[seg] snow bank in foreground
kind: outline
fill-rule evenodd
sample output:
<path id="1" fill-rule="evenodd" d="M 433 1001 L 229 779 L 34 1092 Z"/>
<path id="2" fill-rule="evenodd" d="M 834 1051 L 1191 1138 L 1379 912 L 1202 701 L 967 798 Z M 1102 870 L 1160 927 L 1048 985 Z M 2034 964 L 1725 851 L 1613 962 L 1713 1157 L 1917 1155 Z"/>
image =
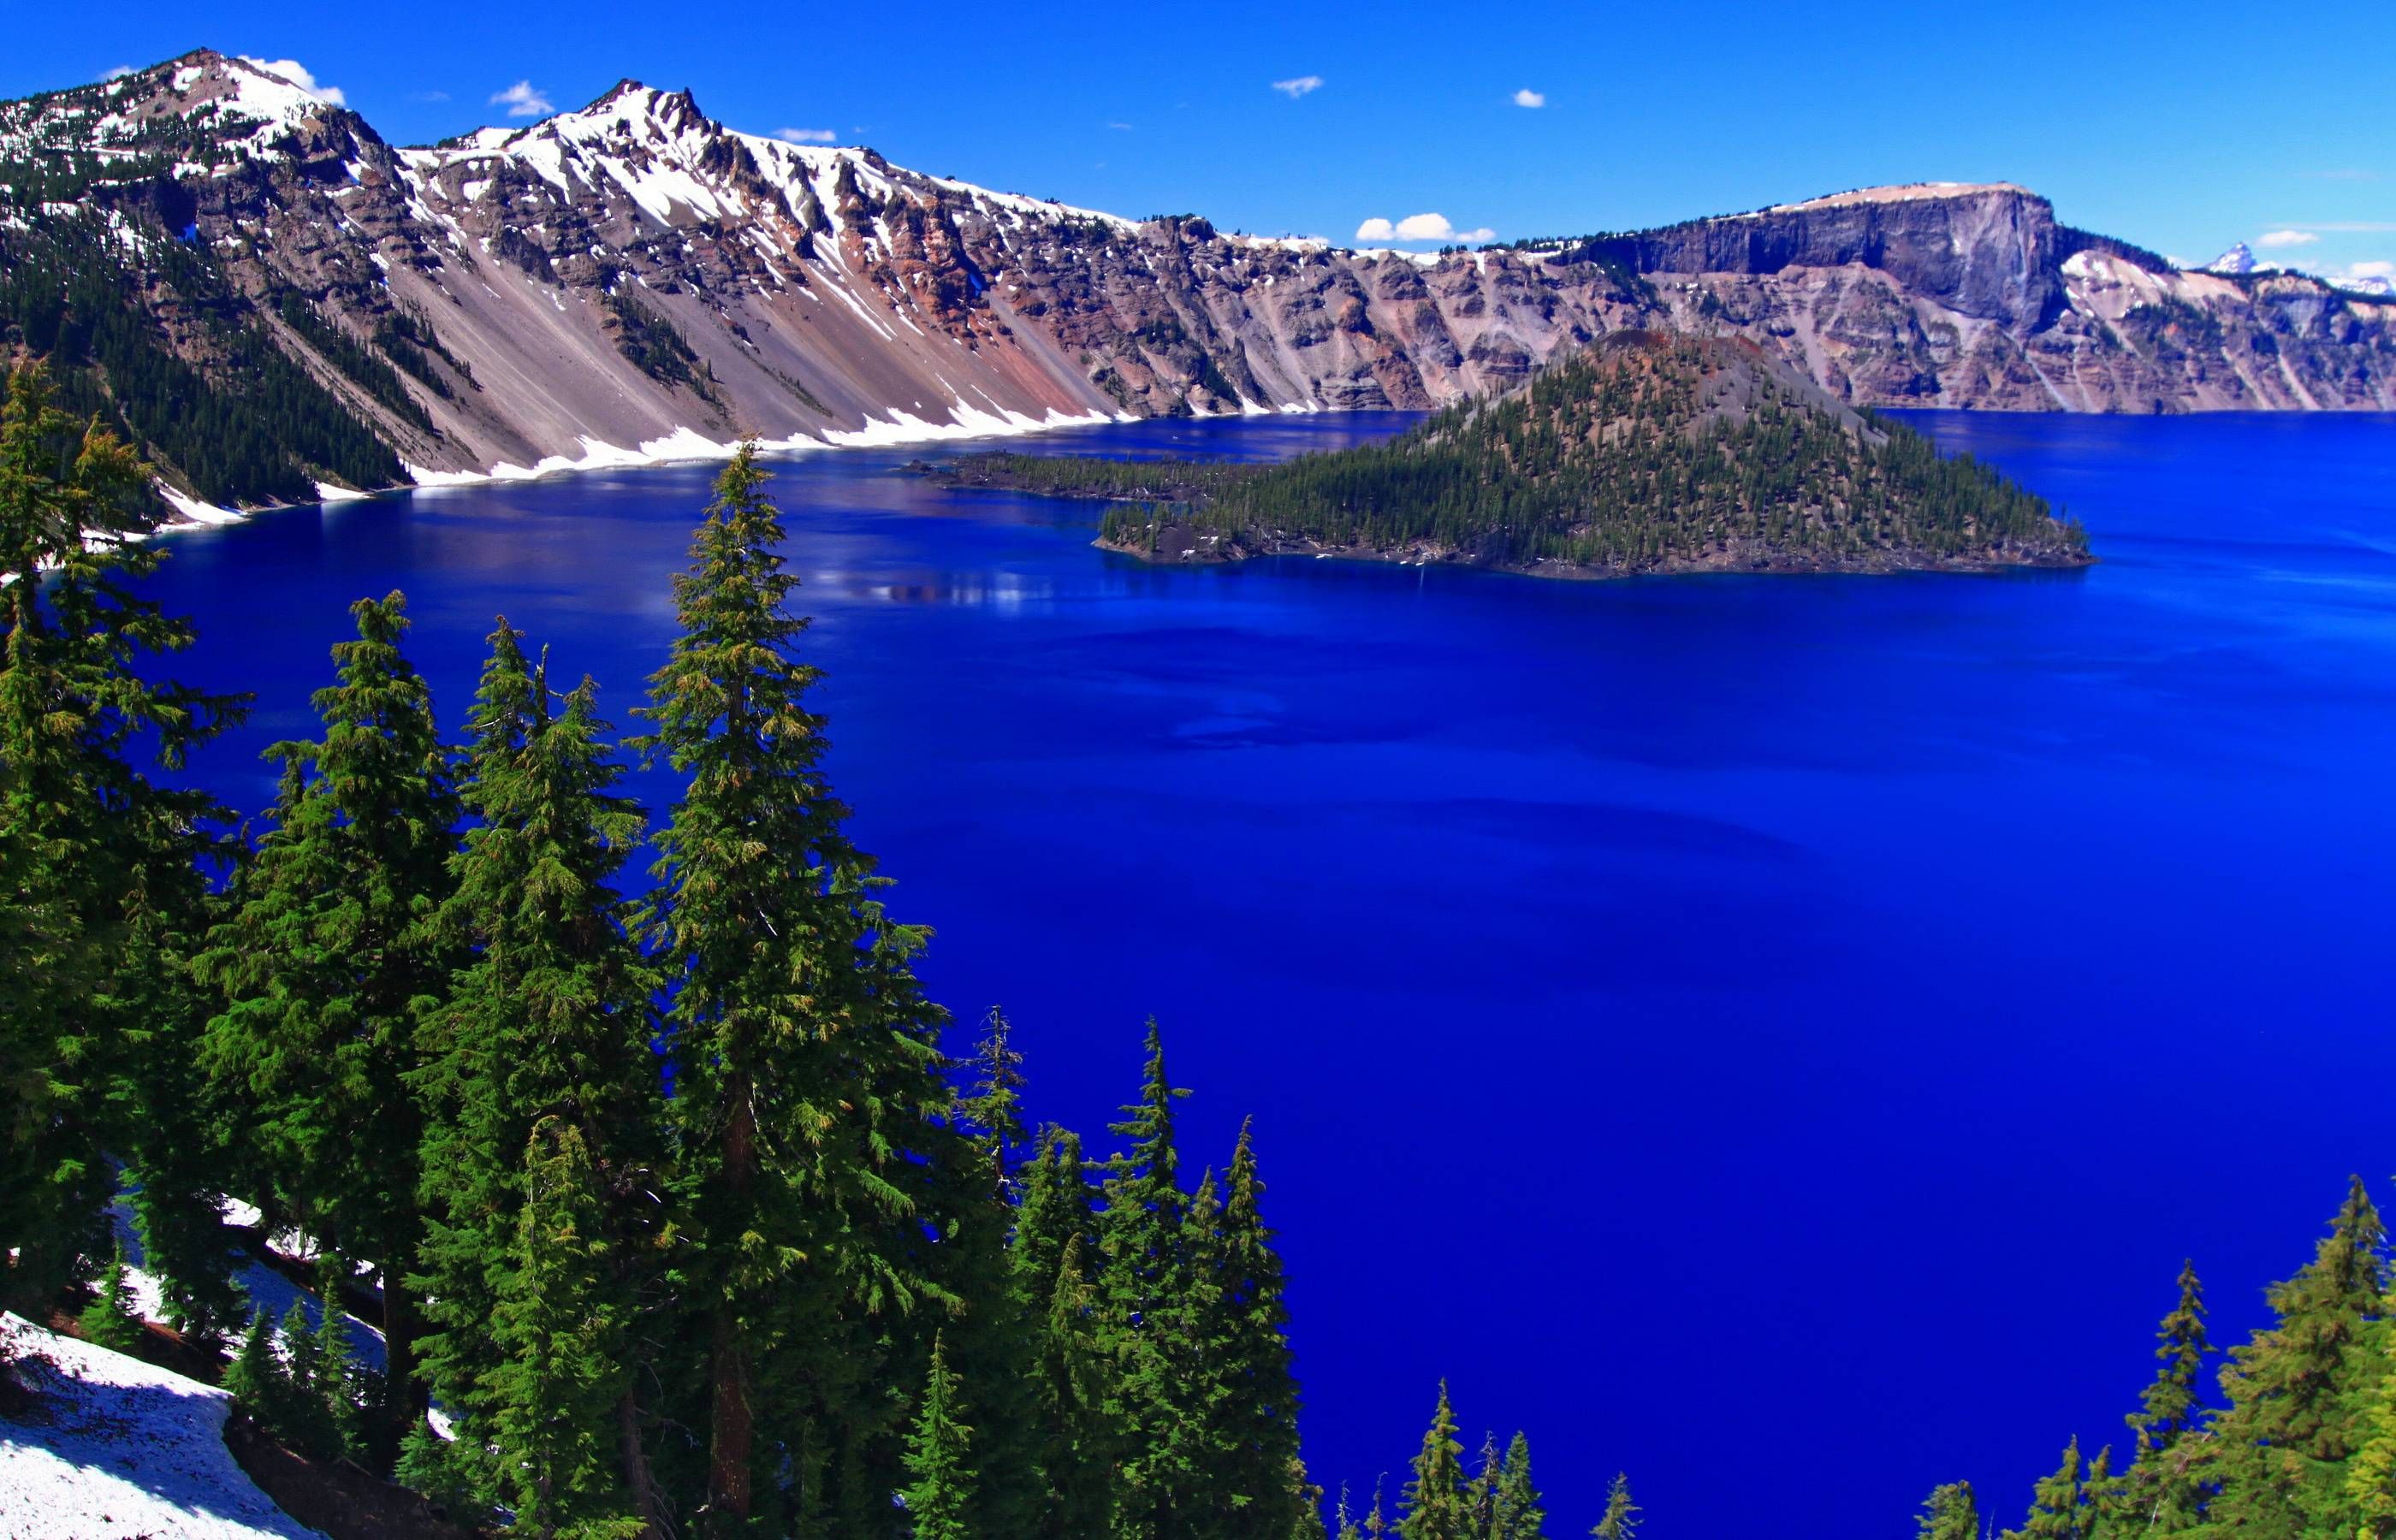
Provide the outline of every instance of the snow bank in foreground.
<path id="1" fill-rule="evenodd" d="M 0 1529 L 12 1540 L 303 1540 L 319 1534 L 294 1522 L 241 1471 L 222 1440 L 230 1401 L 222 1391 L 144 1362 L 41 1329 L 13 1315 L 0 1315 L 12 1354 L 47 1357 L 54 1368 L 25 1362 L 20 1373 L 37 1391 L 43 1421 L 0 1421 Z"/>

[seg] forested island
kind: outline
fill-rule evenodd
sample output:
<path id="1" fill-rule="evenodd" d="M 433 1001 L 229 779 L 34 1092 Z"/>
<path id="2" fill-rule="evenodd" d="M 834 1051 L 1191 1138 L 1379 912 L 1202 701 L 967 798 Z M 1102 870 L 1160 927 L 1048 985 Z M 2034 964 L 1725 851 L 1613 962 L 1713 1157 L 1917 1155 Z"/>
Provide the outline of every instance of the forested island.
<path id="1" fill-rule="evenodd" d="M 1391 441 L 1268 465 L 984 455 L 923 470 L 956 484 L 1110 500 L 1098 544 L 1112 551 L 1161 562 L 1220 562 L 1290 553 L 1468 564 L 1547 576 L 1593 577 L 1706 572 L 1994 571 L 2020 567 L 2074 568 L 2091 563 L 2084 529 L 1971 456 L 1948 458 L 1906 425 L 1850 409 L 1744 340 L 1637 332 L 1612 335 L 1506 395 L 1452 405 Z"/>

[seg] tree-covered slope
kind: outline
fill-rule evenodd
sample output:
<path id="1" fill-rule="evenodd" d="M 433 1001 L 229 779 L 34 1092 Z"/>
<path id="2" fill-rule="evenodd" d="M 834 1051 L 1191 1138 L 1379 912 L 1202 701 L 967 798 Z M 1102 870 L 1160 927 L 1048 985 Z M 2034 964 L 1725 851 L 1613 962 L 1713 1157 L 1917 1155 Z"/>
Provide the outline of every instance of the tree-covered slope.
<path id="1" fill-rule="evenodd" d="M 1193 471 L 1186 483 L 1210 495 L 1175 508 L 1128 507 L 1110 511 L 1101 543 L 1164 558 L 1226 558 L 1273 551 L 1337 551 L 1579 574 L 1714 570 L 1875 570 L 2084 564 L 2085 532 L 2054 517 L 2044 501 L 1967 457 L 1950 458 L 1904 425 L 1859 416 L 1742 339 L 1682 338 L 1639 331 L 1608 338 L 1506 396 L 1452 406 L 1394 440 L 1240 473 Z M 1170 480 L 1155 465 L 1125 468 L 1140 484 Z"/>

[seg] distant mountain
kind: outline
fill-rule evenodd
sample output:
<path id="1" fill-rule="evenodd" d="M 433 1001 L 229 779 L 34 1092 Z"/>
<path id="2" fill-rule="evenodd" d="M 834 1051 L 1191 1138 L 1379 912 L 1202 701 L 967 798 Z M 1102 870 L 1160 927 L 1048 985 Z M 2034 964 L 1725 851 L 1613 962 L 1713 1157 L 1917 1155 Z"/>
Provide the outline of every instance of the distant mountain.
<path id="1" fill-rule="evenodd" d="M 2045 502 L 1969 459 L 1947 459 L 1910 428 L 1864 418 L 1745 339 L 1629 332 L 1611 335 L 1500 398 L 1460 403 L 1390 442 L 1267 466 L 1233 468 L 1191 506 L 1116 508 L 1102 524 L 1102 545 L 1163 561 L 1218 561 L 1266 553 L 1351 555 L 1421 563 L 1455 561 L 1544 575 L 1588 576 L 1699 572 L 1961 570 L 2083 565 L 2089 561 L 2084 532 L 2053 519 Z M 1155 464 L 1123 462 L 1119 472 L 1145 483 L 1160 473 Z"/>
<path id="2" fill-rule="evenodd" d="M 51 356 L 72 399 L 127 424 L 179 493 L 230 506 L 395 485 L 709 452 L 744 433 L 776 443 L 892 441 L 1123 416 L 1432 405 L 1519 383 L 1547 359 L 1623 328 L 1743 336 L 1847 402 L 2073 410 L 2396 408 L 2396 313 L 2301 276 L 2179 273 L 2149 252 L 2057 224 L 2048 203 L 2009 183 L 1872 189 L 1660 230 L 1431 257 L 1224 233 L 1194 215 L 1137 221 L 897 168 L 870 149 L 802 147 L 724 128 L 686 94 L 624 82 L 582 111 L 416 149 L 389 146 L 363 118 L 258 65 L 204 50 L 118 80 L 0 105 L 0 351 Z"/>
<path id="3" fill-rule="evenodd" d="M 2240 241 L 2199 271 L 2228 275 L 2246 275 L 2256 271 L 2258 264 L 2250 246 Z"/>

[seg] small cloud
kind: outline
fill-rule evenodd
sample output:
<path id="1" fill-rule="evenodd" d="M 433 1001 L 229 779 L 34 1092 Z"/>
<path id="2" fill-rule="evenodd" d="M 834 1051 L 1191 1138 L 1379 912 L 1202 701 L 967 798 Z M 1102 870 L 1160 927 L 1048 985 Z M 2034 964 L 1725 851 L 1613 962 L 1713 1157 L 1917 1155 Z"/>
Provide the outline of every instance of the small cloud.
<path id="1" fill-rule="evenodd" d="M 1115 121 L 1111 121 L 1106 126 L 1110 130 L 1122 131 L 1134 131 L 1134 126 L 1130 123 Z"/>
<path id="2" fill-rule="evenodd" d="M 2268 248 L 2282 248 L 2313 244 L 2319 240 L 2318 234 L 2306 231 L 2296 229 L 2282 229 L 2264 233 L 2257 238 L 2256 245 Z"/>
<path id="3" fill-rule="evenodd" d="M 113 81 L 132 76 L 140 72 L 136 66 L 121 64 L 108 68 L 101 78 L 105 81 Z"/>
<path id="4" fill-rule="evenodd" d="M 446 102 L 452 99 L 447 91 L 436 89 L 410 93 L 410 100 L 420 102 Z"/>
<path id="5" fill-rule="evenodd" d="M 345 93 L 339 88 L 319 84 L 312 73 L 296 60 L 271 60 L 252 56 L 241 56 L 243 60 L 291 84 L 329 105 L 346 106 Z"/>
<path id="6" fill-rule="evenodd" d="M 831 144 L 836 141 L 838 136 L 835 130 L 828 128 L 816 129 L 808 128 L 782 127 L 776 130 L 774 137 L 785 142 L 795 144 Z"/>
<path id="7" fill-rule="evenodd" d="M 1366 219 L 1358 228 L 1355 239 L 1368 242 L 1419 242 L 1439 241 L 1453 244 L 1479 244 L 1494 239 L 1495 231 L 1485 227 L 1470 230 L 1457 230 L 1444 215 L 1433 212 L 1413 215 L 1393 222 L 1384 218 Z"/>
<path id="8" fill-rule="evenodd" d="M 1516 90 L 1511 99 L 1515 105 L 1526 109 L 1539 109 L 1546 105 L 1547 99 L 1543 93 L 1527 88 Z"/>
<path id="9" fill-rule="evenodd" d="M 510 118 L 526 118 L 545 116 L 554 112 L 553 104 L 543 92 L 534 87 L 526 78 L 493 95 L 489 100 L 491 105 L 506 105 Z"/>
<path id="10" fill-rule="evenodd" d="M 1323 77 L 1313 74 L 1307 74 L 1288 79 L 1273 82 L 1271 88 L 1297 100 L 1321 87 L 1324 83 Z"/>
<path id="11" fill-rule="evenodd" d="M 2346 271 L 2346 275 L 2350 278 L 2370 278 L 2387 280 L 2396 280 L 2396 262 L 2385 260 L 2367 260 L 2349 264 Z"/>

